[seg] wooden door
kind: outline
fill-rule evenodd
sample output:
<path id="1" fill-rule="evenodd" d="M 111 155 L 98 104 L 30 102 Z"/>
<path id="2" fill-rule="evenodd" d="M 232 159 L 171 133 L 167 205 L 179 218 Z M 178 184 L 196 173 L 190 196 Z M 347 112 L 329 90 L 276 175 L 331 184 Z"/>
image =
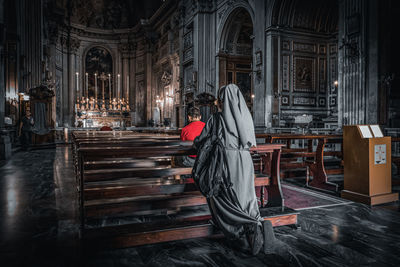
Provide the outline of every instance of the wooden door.
<path id="1" fill-rule="evenodd" d="M 241 91 L 246 101 L 249 108 L 251 109 L 252 105 L 253 85 L 251 73 L 251 57 L 228 56 L 224 57 L 220 57 L 220 86 L 226 85 L 232 83 L 237 85 Z"/>

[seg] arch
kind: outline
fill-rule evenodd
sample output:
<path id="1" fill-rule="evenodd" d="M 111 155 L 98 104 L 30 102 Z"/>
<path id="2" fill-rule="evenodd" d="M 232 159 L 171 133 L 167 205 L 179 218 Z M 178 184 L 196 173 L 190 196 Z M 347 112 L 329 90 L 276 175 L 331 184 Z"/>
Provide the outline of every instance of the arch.
<path id="1" fill-rule="evenodd" d="M 224 43 L 225 43 L 226 38 L 229 27 L 233 19 L 236 12 L 240 11 L 241 8 L 245 10 L 250 16 L 252 23 L 254 29 L 254 19 L 255 21 L 254 13 L 252 8 L 247 2 L 243 1 L 235 1 L 235 3 L 228 8 L 224 13 L 224 14 L 221 19 L 221 21 L 217 30 L 217 43 L 216 47 L 217 49 L 216 54 L 220 53 Z"/>
<path id="2" fill-rule="evenodd" d="M 254 30 L 254 17 L 250 7 L 247 3 L 242 1 L 231 8 L 230 12 L 226 12 L 226 17 L 223 18 L 224 24 L 220 28 L 218 41 L 217 45 L 218 49 L 216 64 L 217 63 L 217 88 L 228 83 L 236 83 L 239 87 L 250 108 L 252 107 L 253 80 L 252 72 L 253 42 L 252 38 Z"/>
<path id="3" fill-rule="evenodd" d="M 271 13 L 268 15 L 267 26 L 277 26 L 283 28 L 291 28 L 299 30 L 309 31 L 319 33 L 333 33 L 337 32 L 338 22 L 338 1 L 300 0 L 275 0 L 270 6 Z"/>

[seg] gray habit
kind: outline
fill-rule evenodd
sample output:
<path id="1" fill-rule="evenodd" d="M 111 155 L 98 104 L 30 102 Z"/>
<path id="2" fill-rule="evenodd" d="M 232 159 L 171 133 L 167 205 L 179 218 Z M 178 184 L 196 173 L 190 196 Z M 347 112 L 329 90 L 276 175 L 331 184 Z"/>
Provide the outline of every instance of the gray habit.
<path id="1" fill-rule="evenodd" d="M 253 121 L 244 99 L 238 87 L 233 84 L 229 84 L 223 93 L 223 105 L 222 118 L 219 135 L 222 139 L 226 152 L 228 172 L 232 186 L 215 197 L 208 198 L 208 202 L 214 221 L 227 238 L 244 241 L 241 245 L 246 244 L 245 235 L 253 233 L 254 227 L 261 226 L 262 219 L 258 208 L 254 184 L 254 171 L 253 162 L 248 148 L 256 145 Z M 201 134 L 195 141 L 196 142 L 207 137 L 208 133 L 212 128 L 214 121 L 212 116 L 207 122 Z"/>

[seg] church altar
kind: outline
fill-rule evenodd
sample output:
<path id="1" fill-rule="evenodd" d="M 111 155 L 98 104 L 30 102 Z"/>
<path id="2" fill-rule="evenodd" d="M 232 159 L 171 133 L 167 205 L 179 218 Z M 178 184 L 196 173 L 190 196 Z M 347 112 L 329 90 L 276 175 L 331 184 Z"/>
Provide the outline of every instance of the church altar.
<path id="1" fill-rule="evenodd" d="M 78 112 L 77 113 L 77 121 L 78 127 L 89 128 L 94 128 L 101 127 L 105 125 L 115 128 L 118 127 L 118 128 L 129 127 L 131 123 L 130 115 L 128 111 L 114 110 L 108 110 L 104 111 L 98 110 L 83 110 Z"/>

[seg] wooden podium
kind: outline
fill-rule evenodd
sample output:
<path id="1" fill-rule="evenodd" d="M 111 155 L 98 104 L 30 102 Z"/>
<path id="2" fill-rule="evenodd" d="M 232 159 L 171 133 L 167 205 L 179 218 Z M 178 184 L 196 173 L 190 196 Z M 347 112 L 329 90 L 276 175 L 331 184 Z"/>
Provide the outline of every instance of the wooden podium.
<path id="1" fill-rule="evenodd" d="M 391 182 L 391 137 L 384 137 L 378 125 L 352 125 L 343 127 L 343 142 L 344 164 L 344 189 L 341 193 L 342 198 L 370 205 L 375 205 L 394 201 L 398 200 L 398 193 L 392 193 Z"/>

